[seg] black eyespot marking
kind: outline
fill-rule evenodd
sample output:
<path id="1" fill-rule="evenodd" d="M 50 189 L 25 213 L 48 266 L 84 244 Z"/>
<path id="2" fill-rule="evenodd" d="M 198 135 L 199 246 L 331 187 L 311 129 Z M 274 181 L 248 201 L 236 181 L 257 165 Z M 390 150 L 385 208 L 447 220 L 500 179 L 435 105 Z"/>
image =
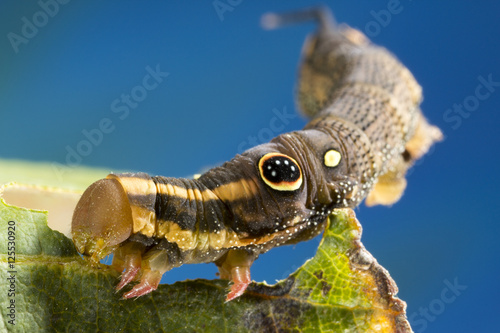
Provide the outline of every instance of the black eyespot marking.
<path id="1" fill-rule="evenodd" d="M 277 153 L 268 153 L 261 158 L 259 162 L 259 169 L 261 177 L 265 183 L 275 190 L 284 191 L 293 191 L 299 188 L 302 183 L 302 175 L 301 170 L 297 162 L 292 158 L 283 154 Z"/>
<path id="2" fill-rule="evenodd" d="M 298 166 L 292 161 L 288 158 L 283 156 L 274 156 L 267 159 L 263 164 L 263 176 L 269 181 L 274 183 L 278 183 L 283 181 L 290 182 L 294 182 L 300 178 L 300 174 Z"/>

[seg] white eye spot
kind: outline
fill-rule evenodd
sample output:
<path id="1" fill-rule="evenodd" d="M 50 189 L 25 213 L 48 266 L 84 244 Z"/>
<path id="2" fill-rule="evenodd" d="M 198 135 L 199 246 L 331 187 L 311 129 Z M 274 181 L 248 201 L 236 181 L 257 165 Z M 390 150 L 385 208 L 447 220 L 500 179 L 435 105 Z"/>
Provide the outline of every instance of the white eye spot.
<path id="1" fill-rule="evenodd" d="M 289 164 L 288 160 L 285 160 L 284 163 L 285 165 L 289 165 Z"/>
<path id="2" fill-rule="evenodd" d="M 278 160 L 275 161 L 276 165 L 280 165 L 281 162 Z"/>
<path id="3" fill-rule="evenodd" d="M 272 169 L 271 165 L 268 165 L 267 169 L 270 170 Z"/>
<path id="4" fill-rule="evenodd" d="M 291 171 L 295 171 L 295 166 L 291 165 L 293 166 L 290 167 Z"/>
<path id="5" fill-rule="evenodd" d="M 273 170 L 271 173 L 271 174 L 274 178 L 276 175 L 276 171 Z"/>
<path id="6" fill-rule="evenodd" d="M 324 164 L 328 167 L 335 167 L 340 163 L 341 157 L 340 153 L 337 151 L 332 149 L 328 151 L 327 151 L 324 156 Z"/>

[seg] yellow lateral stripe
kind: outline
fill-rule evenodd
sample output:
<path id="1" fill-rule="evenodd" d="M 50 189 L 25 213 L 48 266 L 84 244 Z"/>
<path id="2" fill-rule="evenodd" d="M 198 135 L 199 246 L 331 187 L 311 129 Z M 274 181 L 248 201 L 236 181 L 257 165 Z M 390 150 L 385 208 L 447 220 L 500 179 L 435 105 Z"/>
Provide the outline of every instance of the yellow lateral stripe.
<path id="1" fill-rule="evenodd" d="M 151 177 L 144 173 L 139 173 L 132 176 L 111 174 L 106 177 L 109 179 L 117 179 L 123 187 L 128 197 L 131 206 L 133 222 L 133 233 L 137 233 L 139 232 L 151 238 L 155 232 L 156 221 L 155 206 L 156 187 Z"/>
<path id="2" fill-rule="evenodd" d="M 198 189 L 191 189 L 169 184 L 156 184 L 157 188 L 160 193 L 185 199 L 205 201 L 206 200 L 217 200 L 230 201 L 246 199 L 258 193 L 259 189 L 253 181 L 241 180 L 222 185 L 212 190 L 208 189 L 201 191 Z"/>
<path id="3" fill-rule="evenodd" d="M 203 233 L 196 231 L 186 230 L 182 230 L 177 223 L 170 221 L 160 221 L 156 236 L 165 238 L 169 242 L 177 244 L 182 251 L 196 250 L 200 251 L 219 250 L 231 248 L 245 247 L 252 245 L 263 245 L 276 239 L 280 243 L 286 242 L 291 236 L 296 234 L 300 230 L 308 227 L 304 224 L 311 222 L 305 222 L 291 226 L 281 231 L 268 234 L 260 237 L 250 238 L 241 238 L 236 232 L 223 229 L 217 232 L 211 232 Z"/>
<path id="4" fill-rule="evenodd" d="M 208 189 L 201 191 L 196 188 L 189 188 L 182 187 L 175 185 L 160 183 L 156 184 L 156 186 L 158 193 L 164 194 L 185 199 L 202 201 L 205 200 L 220 200 L 212 191 Z"/>
<path id="5" fill-rule="evenodd" d="M 158 193 L 174 196 L 185 199 L 219 200 L 229 201 L 247 199 L 259 193 L 259 189 L 256 183 L 251 179 L 243 179 L 222 185 L 212 190 L 208 189 L 201 191 L 195 188 L 191 189 L 176 185 L 160 183 L 154 184 L 151 178 L 144 178 L 143 174 L 136 174 L 129 176 L 116 175 L 112 174 L 107 178 L 117 178 L 126 190 L 129 196 L 140 196 L 155 195 Z"/>
<path id="6" fill-rule="evenodd" d="M 155 226 L 156 216 L 155 212 L 143 207 L 131 205 L 133 220 L 133 233 L 137 233 L 139 232 L 144 235 L 148 237 L 152 237 L 155 233 Z"/>
<path id="7" fill-rule="evenodd" d="M 163 237 L 169 242 L 177 244 L 180 249 L 184 251 L 196 249 L 198 246 L 198 241 L 195 233 L 190 230 L 182 230 L 178 224 L 170 221 L 159 223 L 157 237 Z"/>
<path id="8" fill-rule="evenodd" d="M 241 180 L 222 185 L 212 190 L 221 200 L 228 202 L 228 201 L 243 200 L 248 200 L 258 195 L 259 191 L 258 185 L 251 179 L 241 179 Z"/>

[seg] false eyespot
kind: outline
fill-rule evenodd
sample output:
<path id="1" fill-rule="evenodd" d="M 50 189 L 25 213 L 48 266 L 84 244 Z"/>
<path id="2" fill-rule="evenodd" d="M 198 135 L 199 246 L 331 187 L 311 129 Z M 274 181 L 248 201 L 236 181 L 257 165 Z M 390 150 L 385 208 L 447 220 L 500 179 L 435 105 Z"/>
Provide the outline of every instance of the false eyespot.
<path id="1" fill-rule="evenodd" d="M 269 153 L 260 158 L 258 165 L 261 178 L 267 185 L 276 190 L 281 191 L 292 191 L 296 190 L 301 186 L 303 179 L 301 170 L 296 160 L 286 155 L 279 153 Z"/>
<path id="2" fill-rule="evenodd" d="M 324 156 L 324 164 L 328 167 L 335 167 L 340 163 L 341 159 L 341 155 L 337 150 L 331 149 L 327 151 Z"/>

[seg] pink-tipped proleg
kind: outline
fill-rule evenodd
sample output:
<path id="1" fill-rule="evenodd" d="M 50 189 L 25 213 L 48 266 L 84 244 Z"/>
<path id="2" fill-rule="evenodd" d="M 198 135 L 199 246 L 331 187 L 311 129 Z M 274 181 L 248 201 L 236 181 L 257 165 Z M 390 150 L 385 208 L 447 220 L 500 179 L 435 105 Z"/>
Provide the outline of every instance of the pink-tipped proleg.
<path id="1" fill-rule="evenodd" d="M 131 208 L 127 195 L 119 181 L 115 179 L 101 179 L 92 184 L 83 194 L 78 203 L 73 214 L 72 223 L 72 232 L 73 240 L 79 252 L 90 257 L 92 263 L 96 264 L 103 258 L 114 251 L 118 245 L 128 239 L 132 233 L 133 223 Z"/>
<path id="2" fill-rule="evenodd" d="M 117 291 L 121 289 L 135 278 L 139 272 L 141 268 L 142 262 L 142 257 L 145 251 L 145 247 L 143 244 L 136 242 L 127 242 L 126 244 L 121 246 L 114 252 L 113 256 L 112 267 L 119 272 L 122 273 L 120 281 L 116 288 Z"/>
<path id="3" fill-rule="evenodd" d="M 227 255 L 222 261 L 216 263 L 219 269 L 219 274 L 221 279 L 227 279 L 232 281 L 231 289 L 226 298 L 226 302 L 230 301 L 242 295 L 250 283 L 251 283 L 250 268 L 253 262 L 256 258 L 256 255 L 244 250 L 235 249 L 229 251 Z"/>
<path id="4" fill-rule="evenodd" d="M 126 260 L 125 271 L 122 275 L 121 280 L 117 287 L 118 290 L 125 286 L 131 281 L 136 279 L 136 275 L 140 275 L 139 283 L 134 286 L 131 290 L 123 295 L 124 299 L 139 297 L 149 293 L 157 289 L 162 276 L 168 270 L 173 267 L 169 262 L 167 250 L 154 248 L 145 253 L 138 246 L 131 242 L 122 247 L 116 252 L 120 252 L 121 249 L 126 249 L 122 252 L 126 253 Z"/>

